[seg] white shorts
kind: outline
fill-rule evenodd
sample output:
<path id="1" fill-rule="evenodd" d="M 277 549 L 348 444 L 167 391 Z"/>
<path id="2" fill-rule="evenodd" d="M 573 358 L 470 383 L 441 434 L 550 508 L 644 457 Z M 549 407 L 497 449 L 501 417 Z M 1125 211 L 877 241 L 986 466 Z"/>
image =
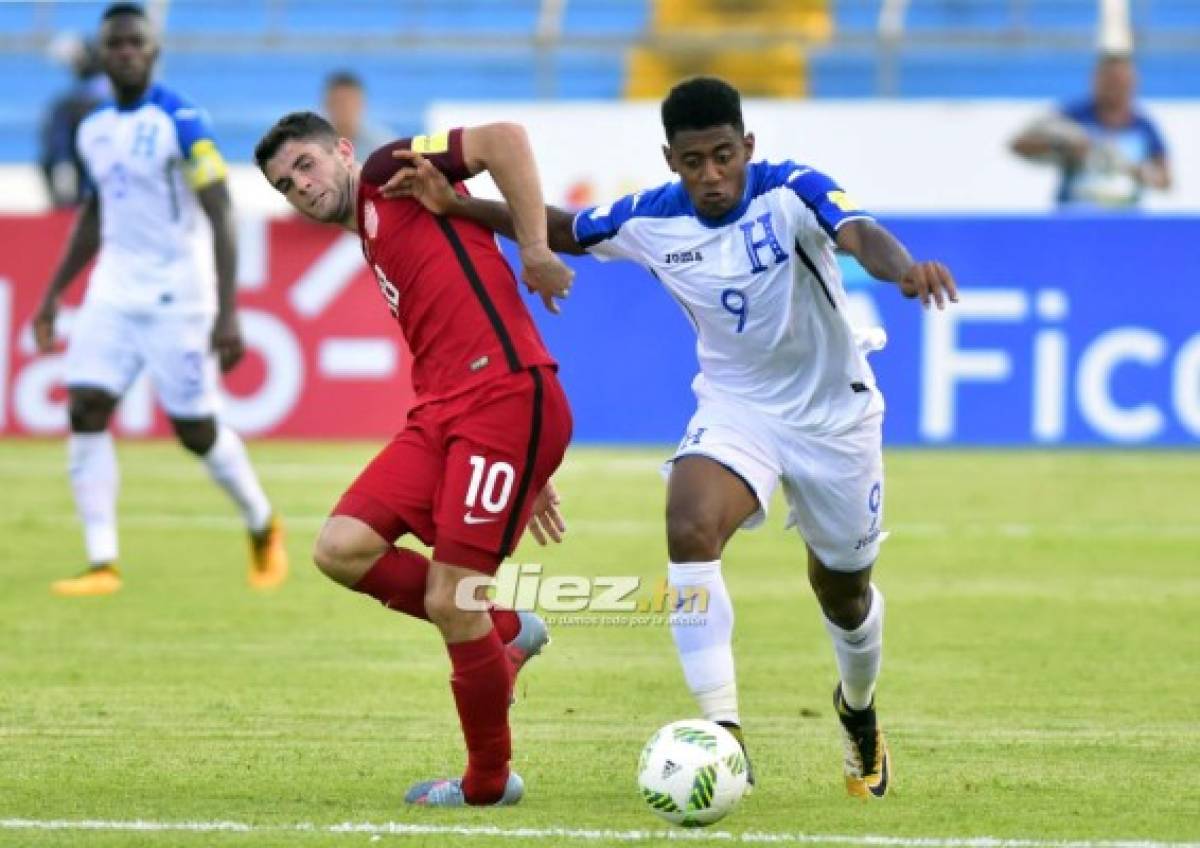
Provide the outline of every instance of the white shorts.
<path id="1" fill-rule="evenodd" d="M 204 313 L 178 314 L 123 311 L 103 301 L 85 303 L 77 313 L 68 343 L 65 364 L 65 380 L 68 387 L 102 389 L 117 397 L 123 396 L 144 366 L 147 370 L 160 402 L 170 417 L 187 419 L 208 417 L 216 414 L 220 405 L 218 367 L 209 343 L 214 316 Z"/>
<path id="2" fill-rule="evenodd" d="M 873 564 L 887 533 L 882 530 L 883 512 L 882 410 L 871 413 L 844 433 L 817 435 L 798 429 L 775 417 L 717 400 L 703 400 L 690 422 L 685 435 L 671 461 L 693 454 L 708 457 L 734 472 L 754 491 L 760 508 L 742 524 L 747 529 L 763 524 L 775 486 L 781 481 L 790 509 L 788 527 L 794 525 L 822 563 L 832 570 L 854 572 Z"/>

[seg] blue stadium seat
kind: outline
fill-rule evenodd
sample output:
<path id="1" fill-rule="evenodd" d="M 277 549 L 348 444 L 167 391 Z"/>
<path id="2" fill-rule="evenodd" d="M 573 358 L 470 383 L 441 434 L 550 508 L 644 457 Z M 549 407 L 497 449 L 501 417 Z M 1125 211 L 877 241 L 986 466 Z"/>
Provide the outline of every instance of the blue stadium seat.
<path id="1" fill-rule="evenodd" d="M 208 2 L 173 2 L 168 8 L 165 31 L 169 34 L 228 34 L 238 36 L 263 34 L 267 29 L 269 16 L 267 3 L 236 2 L 232 0 L 208 0 Z"/>
<path id="2" fill-rule="evenodd" d="M 637 37 L 649 28 L 650 0 L 571 0 L 567 4 L 563 27 L 565 33 L 575 35 L 616 36 Z"/>
<path id="3" fill-rule="evenodd" d="M 872 33 L 878 28 L 878 22 L 882 4 L 881 0 L 833 0 L 832 9 L 834 17 L 835 33 Z"/>

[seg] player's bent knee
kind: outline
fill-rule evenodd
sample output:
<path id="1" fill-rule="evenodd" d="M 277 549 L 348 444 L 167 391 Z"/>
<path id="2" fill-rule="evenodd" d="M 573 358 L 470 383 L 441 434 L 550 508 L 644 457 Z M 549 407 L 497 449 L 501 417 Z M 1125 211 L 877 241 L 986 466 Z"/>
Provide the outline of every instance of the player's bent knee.
<path id="1" fill-rule="evenodd" d="M 810 583 L 825 616 L 836 625 L 845 629 L 855 629 L 865 620 L 869 611 L 871 599 L 871 568 L 869 564 L 857 570 L 851 571 L 833 570 L 814 559 L 810 563 L 809 573 Z"/>
<path id="2" fill-rule="evenodd" d="M 69 390 L 68 407 L 70 428 L 73 433 L 97 433 L 106 430 L 117 399 L 100 389 L 81 389 L 73 388 Z"/>
<path id="3" fill-rule="evenodd" d="M 426 613 L 431 621 L 440 626 L 452 624 L 464 618 L 465 612 L 458 604 L 453 586 L 446 586 L 428 587 L 424 600 Z"/>
<path id="4" fill-rule="evenodd" d="M 215 443 L 217 436 L 217 428 L 215 418 L 193 420 L 177 419 L 171 419 L 172 425 L 178 439 L 183 447 L 191 453 L 199 457 L 207 455 Z"/>
<path id="5" fill-rule="evenodd" d="M 365 544 L 358 534 L 340 524 L 334 519 L 325 524 L 318 536 L 313 548 L 313 560 L 320 571 L 332 580 L 346 586 L 354 586 L 383 552 L 375 545 Z"/>
<path id="6" fill-rule="evenodd" d="M 696 513 L 669 510 L 667 517 L 667 530 L 669 554 L 673 562 L 700 562 L 714 560 L 720 558 L 724 540 L 718 521 Z"/>

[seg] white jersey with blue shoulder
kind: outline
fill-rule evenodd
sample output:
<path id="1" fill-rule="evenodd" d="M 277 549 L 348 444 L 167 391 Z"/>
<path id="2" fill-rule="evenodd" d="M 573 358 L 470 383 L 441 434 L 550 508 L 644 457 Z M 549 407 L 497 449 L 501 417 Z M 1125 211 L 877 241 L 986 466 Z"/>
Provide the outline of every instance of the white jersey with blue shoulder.
<path id="1" fill-rule="evenodd" d="M 101 250 L 88 287 L 87 299 L 107 302 L 126 309 L 165 309 L 179 312 L 216 311 L 216 296 L 211 229 L 195 193 L 226 177 L 227 168 L 217 148 L 208 116 L 185 98 L 160 84 L 153 84 L 139 101 L 127 107 L 106 101 L 82 121 L 77 134 L 77 148 L 98 193 L 101 219 Z"/>
<path id="2" fill-rule="evenodd" d="M 599 259 L 626 258 L 643 264 L 680 304 L 696 330 L 700 372 L 692 385 L 699 399 L 721 398 L 777 416 L 813 432 L 837 432 L 882 409 L 882 400 L 847 314 L 847 301 L 835 254 L 836 231 L 850 221 L 872 219 L 830 177 L 804 165 L 788 161 L 778 163 L 756 162 L 747 167 L 744 197 L 734 209 L 716 221 L 699 216 L 680 182 L 671 183 L 580 212 L 573 223 L 576 241 Z"/>

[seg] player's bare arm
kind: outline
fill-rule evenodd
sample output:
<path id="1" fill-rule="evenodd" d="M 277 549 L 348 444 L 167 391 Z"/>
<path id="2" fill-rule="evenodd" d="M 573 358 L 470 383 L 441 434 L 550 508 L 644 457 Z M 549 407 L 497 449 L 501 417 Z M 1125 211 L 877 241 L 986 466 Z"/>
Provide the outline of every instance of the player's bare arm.
<path id="1" fill-rule="evenodd" d="M 1035 162 L 1045 162 L 1059 160 L 1071 165 L 1079 165 L 1086 159 L 1091 147 L 1089 139 L 1085 133 L 1067 131 L 1071 125 L 1063 119 L 1055 116 L 1038 121 L 1019 134 L 1009 145 L 1013 153 L 1027 160 Z"/>
<path id="2" fill-rule="evenodd" d="M 513 217 L 508 204 L 500 201 L 486 200 L 456 193 L 444 175 L 423 157 L 410 151 L 397 151 L 395 155 L 407 161 L 408 166 L 399 170 L 385 186 L 392 196 L 409 196 L 415 198 L 434 214 L 461 217 L 477 222 L 510 239 L 516 239 Z M 587 252 L 575 238 L 573 227 L 574 216 L 566 211 L 547 204 L 545 208 L 548 243 L 552 252 L 583 256 Z"/>
<path id="3" fill-rule="evenodd" d="M 859 220 L 848 222 L 837 231 L 837 246 L 854 256 L 868 273 L 877 279 L 897 283 L 905 297 L 918 298 L 926 309 L 932 304 L 943 310 L 948 302 L 957 302 L 957 288 L 952 274 L 944 264 L 936 261 L 914 261 L 904 246 L 886 229 L 874 221 Z"/>
<path id="4" fill-rule="evenodd" d="M 197 197 L 211 224 L 213 237 L 218 293 L 218 310 L 211 337 L 211 344 L 223 372 L 228 372 L 239 362 L 245 352 L 236 313 L 236 234 L 231 201 L 226 182 L 218 180 L 198 190 Z"/>
<path id="5" fill-rule="evenodd" d="M 511 208 L 513 215 L 513 235 L 519 247 L 523 279 L 531 290 L 541 294 L 546 302 L 551 297 L 565 297 L 570 288 L 574 272 L 553 255 L 549 247 L 540 180 L 525 130 L 519 125 L 511 123 L 496 123 L 463 129 L 462 134 L 463 158 L 468 169 L 473 175 L 487 169 Z M 384 195 L 389 196 L 387 188 L 396 178 L 384 186 Z M 404 159 L 403 151 L 397 151 L 395 155 Z M 396 176 L 403 182 L 403 169 Z M 408 156 L 408 163 L 413 164 L 414 160 Z"/>
<path id="6" fill-rule="evenodd" d="M 53 352 L 54 342 L 54 322 L 62 294 L 97 253 L 100 245 L 99 199 L 94 193 L 85 202 L 77 216 L 66 248 L 57 269 L 48 286 L 33 320 L 33 328 L 38 350 L 43 353 Z"/>

